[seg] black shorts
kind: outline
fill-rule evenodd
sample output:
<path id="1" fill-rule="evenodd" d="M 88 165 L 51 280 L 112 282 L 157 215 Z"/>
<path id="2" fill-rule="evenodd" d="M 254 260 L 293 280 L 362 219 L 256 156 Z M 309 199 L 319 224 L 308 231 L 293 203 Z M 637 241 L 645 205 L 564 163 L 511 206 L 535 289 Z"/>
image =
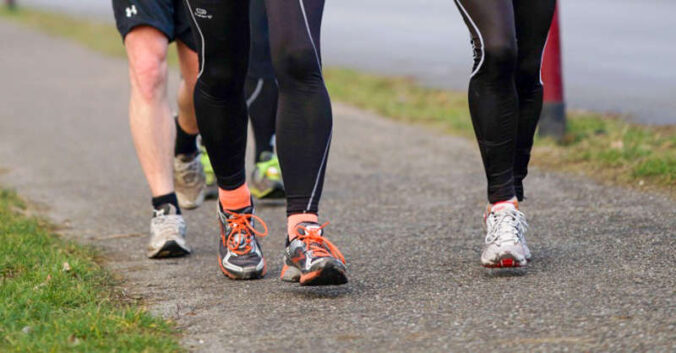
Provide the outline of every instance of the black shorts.
<path id="1" fill-rule="evenodd" d="M 191 32 L 189 20 L 189 15 L 183 2 L 185 0 L 112 0 L 113 8 L 117 27 L 123 39 L 133 28 L 143 25 L 148 25 L 164 33 L 170 42 L 175 40 L 179 40 L 184 43 L 193 50 L 196 50 L 194 39 Z"/>

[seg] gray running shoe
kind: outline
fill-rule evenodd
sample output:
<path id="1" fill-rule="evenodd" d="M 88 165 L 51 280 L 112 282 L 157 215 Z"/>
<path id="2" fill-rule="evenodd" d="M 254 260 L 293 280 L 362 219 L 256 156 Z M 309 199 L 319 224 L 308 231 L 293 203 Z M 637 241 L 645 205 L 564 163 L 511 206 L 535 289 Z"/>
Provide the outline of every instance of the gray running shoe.
<path id="1" fill-rule="evenodd" d="M 229 278 L 239 280 L 260 278 L 264 276 L 267 270 L 266 263 L 259 243 L 256 236 L 263 237 L 267 235 L 267 227 L 263 221 L 258 217 L 254 215 L 254 209 L 251 205 L 237 213 L 223 210 L 218 201 L 218 211 L 220 227 L 219 252 L 219 266 L 222 272 Z M 255 221 L 259 222 L 264 230 L 261 232 L 255 229 Z"/>
<path id="2" fill-rule="evenodd" d="M 284 256 L 284 264 L 281 275 L 282 281 L 297 282 L 304 286 L 323 285 L 340 285 L 348 282 L 347 271 L 344 258 L 336 246 L 323 237 L 323 229 L 328 223 L 321 226 L 316 223 L 304 222 L 295 227 L 296 236 L 292 241 L 288 242 Z"/>
<path id="3" fill-rule="evenodd" d="M 186 225 L 183 217 L 179 214 L 174 206 L 170 204 L 166 204 L 154 211 L 150 226 L 150 240 L 148 246 L 147 256 L 150 258 L 162 258 L 183 256 L 191 253 L 191 249 L 186 244 L 185 238 L 186 230 Z"/>
<path id="4" fill-rule="evenodd" d="M 174 179 L 175 191 L 180 207 L 186 209 L 193 209 L 199 206 L 203 203 L 205 198 L 206 180 L 204 169 L 200 159 L 200 152 L 188 155 L 182 153 L 174 158 Z"/>

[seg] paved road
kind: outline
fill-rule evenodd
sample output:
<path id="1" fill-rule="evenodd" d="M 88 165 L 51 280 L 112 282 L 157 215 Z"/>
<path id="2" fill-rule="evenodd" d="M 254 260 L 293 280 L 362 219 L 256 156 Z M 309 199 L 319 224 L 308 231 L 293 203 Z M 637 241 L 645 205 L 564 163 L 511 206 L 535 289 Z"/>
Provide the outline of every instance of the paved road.
<path id="1" fill-rule="evenodd" d="M 633 114 L 633 120 L 645 123 L 676 124 L 676 45 L 676 33 L 673 29 L 676 25 L 676 3 L 672 0 L 560 0 L 564 48 L 564 66 L 567 101 L 570 107 Z M 415 76 L 428 85 L 465 90 L 471 65 L 468 33 L 451 0 L 340 0 L 327 2 L 326 16 L 323 28 L 324 59 L 327 64 L 345 66 L 386 74 Z M 112 11 L 109 1 L 71 0 L 19 0 L 23 3 L 111 21 Z"/>
<path id="2" fill-rule="evenodd" d="M 278 281 L 283 240 L 283 208 L 259 207 L 259 213 L 271 226 L 271 235 L 261 241 L 269 260 L 270 276 L 260 281 L 237 282 L 225 279 L 216 266 L 216 223 L 213 202 L 186 214 L 194 254 L 190 258 L 155 262 L 144 258 L 145 234 L 150 214 L 148 193 L 133 151 L 126 120 L 126 65 L 123 60 L 104 57 L 59 39 L 50 38 L 0 21 L 0 34 L 3 49 L 0 66 L 0 165 L 7 170 L 0 181 L 43 205 L 54 220 L 66 226 L 68 235 L 103 248 L 107 265 L 124 277 L 128 295 L 144 299 L 155 312 L 177 320 L 184 332 L 183 343 L 192 350 L 202 352 L 368 351 L 373 352 L 411 351 L 430 352 L 467 351 L 640 351 L 671 352 L 676 348 L 676 313 L 674 299 L 675 201 L 658 196 L 602 186 L 580 177 L 535 171 L 526 183 L 532 197 L 524 206 L 533 230 L 530 241 L 536 259 L 527 270 L 491 272 L 478 265 L 482 237 L 480 225 L 483 192 L 480 159 L 472 142 L 405 125 L 335 104 L 335 136 L 329 165 L 322 219 L 331 220 L 330 236 L 346 255 L 351 273 L 350 284 L 341 287 L 303 288 Z"/>

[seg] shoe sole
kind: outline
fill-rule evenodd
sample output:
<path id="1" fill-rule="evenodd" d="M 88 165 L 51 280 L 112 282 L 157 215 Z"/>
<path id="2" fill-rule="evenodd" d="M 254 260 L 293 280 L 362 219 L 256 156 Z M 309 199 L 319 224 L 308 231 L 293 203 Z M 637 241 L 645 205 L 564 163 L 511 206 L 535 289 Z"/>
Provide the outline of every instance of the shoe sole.
<path id="1" fill-rule="evenodd" d="M 179 245 L 179 244 L 172 240 L 167 242 L 158 250 L 154 252 L 149 252 L 148 257 L 154 259 L 180 257 L 188 255 L 192 252 L 191 251 Z"/>
<path id="2" fill-rule="evenodd" d="M 227 277 L 233 280 L 248 280 L 259 279 L 264 277 L 267 271 L 267 263 L 264 262 L 264 266 L 261 272 L 255 270 L 245 271 L 241 273 L 237 273 L 231 272 L 224 267 L 219 256 L 219 261 L 218 259 L 219 266 L 223 274 Z"/>
<path id="3" fill-rule="evenodd" d="M 320 269 L 301 275 L 299 281 L 301 286 L 311 286 L 334 285 L 341 285 L 347 283 L 348 281 L 347 275 L 344 269 L 337 267 L 333 262 L 325 262 Z"/>
<path id="4" fill-rule="evenodd" d="M 485 264 L 482 263 L 482 266 L 486 268 L 511 268 L 526 267 L 529 261 L 528 259 L 522 263 L 517 260 L 513 257 L 509 255 L 507 255 L 500 259 L 499 259 L 497 263 Z"/>
<path id="5" fill-rule="evenodd" d="M 284 264 L 280 275 L 280 279 L 283 281 L 288 282 L 298 282 L 300 281 L 301 273 L 297 268 Z"/>

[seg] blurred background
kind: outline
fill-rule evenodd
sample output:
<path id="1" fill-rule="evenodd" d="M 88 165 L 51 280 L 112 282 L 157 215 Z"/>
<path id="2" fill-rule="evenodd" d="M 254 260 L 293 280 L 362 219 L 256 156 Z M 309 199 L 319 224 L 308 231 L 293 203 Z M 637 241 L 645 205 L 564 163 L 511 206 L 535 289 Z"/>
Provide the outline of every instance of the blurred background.
<path id="1" fill-rule="evenodd" d="M 676 1 L 670 0 L 561 0 L 559 4 L 563 50 L 563 65 L 566 102 L 569 108 L 618 113 L 635 122 L 661 125 L 676 124 L 676 25 Z M 323 30 L 323 55 L 326 66 L 340 66 L 381 74 L 415 77 L 428 86 L 461 90 L 466 87 L 471 61 L 468 33 L 452 0 L 327 0 Z M 20 4 L 36 8 L 54 10 L 98 21 L 114 23 L 110 0 L 17 0 Z"/>

